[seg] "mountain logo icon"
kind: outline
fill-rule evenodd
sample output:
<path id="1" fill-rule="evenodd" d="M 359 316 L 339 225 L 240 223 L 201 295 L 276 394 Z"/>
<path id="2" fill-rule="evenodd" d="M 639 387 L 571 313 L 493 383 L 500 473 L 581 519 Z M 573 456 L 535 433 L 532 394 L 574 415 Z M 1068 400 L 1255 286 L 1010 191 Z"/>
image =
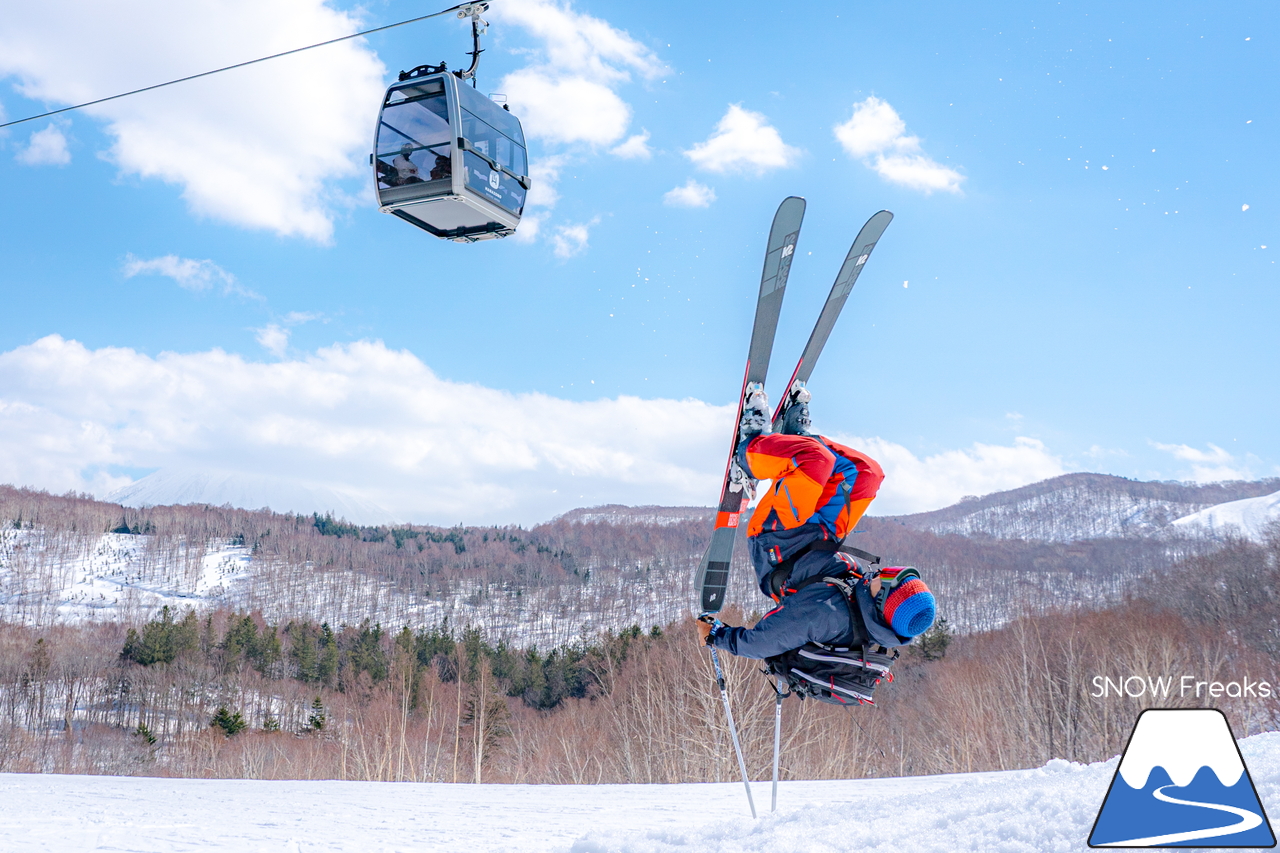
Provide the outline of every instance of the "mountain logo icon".
<path id="1" fill-rule="evenodd" d="M 1088 839 L 1089 847 L 1231 847 L 1270 848 L 1277 842 L 1225 715 L 1215 709 L 1147 709 L 1140 714 Z"/>

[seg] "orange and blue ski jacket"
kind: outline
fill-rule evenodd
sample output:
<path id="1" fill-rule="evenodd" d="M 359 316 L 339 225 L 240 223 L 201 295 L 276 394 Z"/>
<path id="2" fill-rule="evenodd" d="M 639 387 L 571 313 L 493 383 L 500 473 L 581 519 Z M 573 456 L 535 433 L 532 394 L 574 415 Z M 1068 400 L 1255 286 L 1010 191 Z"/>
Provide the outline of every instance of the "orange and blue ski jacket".
<path id="1" fill-rule="evenodd" d="M 827 550 L 809 550 L 817 540 L 841 540 L 854 528 L 877 493 L 884 476 L 879 464 L 864 454 L 820 436 L 797 436 L 773 434 L 758 436 L 738 447 L 738 461 L 754 479 L 772 479 L 747 526 L 751 558 L 762 594 L 772 595 L 770 576 L 777 566 L 791 560 L 788 582 L 794 585 L 808 578 L 844 572 L 854 565 L 850 556 Z M 723 626 L 712 635 L 713 644 L 736 655 L 763 659 L 812 642 L 841 644 L 857 634 L 842 592 L 818 582 L 786 596 L 751 629 Z"/>
<path id="2" fill-rule="evenodd" d="M 770 434 L 756 437 L 739 448 L 739 462 L 754 479 L 772 481 L 766 493 L 762 495 L 748 525 L 747 536 L 794 529 L 808 523 L 819 523 L 831 538 L 842 539 L 854 528 L 876 495 L 884 476 L 879 464 L 865 454 L 820 436 Z"/>

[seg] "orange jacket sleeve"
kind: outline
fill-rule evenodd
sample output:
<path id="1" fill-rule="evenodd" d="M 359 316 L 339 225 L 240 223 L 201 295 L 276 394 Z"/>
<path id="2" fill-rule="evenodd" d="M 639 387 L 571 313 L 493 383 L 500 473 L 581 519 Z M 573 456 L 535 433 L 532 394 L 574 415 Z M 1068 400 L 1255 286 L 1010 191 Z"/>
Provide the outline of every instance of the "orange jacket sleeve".
<path id="1" fill-rule="evenodd" d="M 791 529 L 805 523 L 814 514 L 833 471 L 835 456 L 817 437 L 771 434 L 755 437 L 745 448 L 745 462 L 752 477 L 759 480 L 769 479 L 773 481 L 766 494 L 762 495 L 748 527 L 748 536 L 758 535 L 767 525 L 774 529 Z"/>

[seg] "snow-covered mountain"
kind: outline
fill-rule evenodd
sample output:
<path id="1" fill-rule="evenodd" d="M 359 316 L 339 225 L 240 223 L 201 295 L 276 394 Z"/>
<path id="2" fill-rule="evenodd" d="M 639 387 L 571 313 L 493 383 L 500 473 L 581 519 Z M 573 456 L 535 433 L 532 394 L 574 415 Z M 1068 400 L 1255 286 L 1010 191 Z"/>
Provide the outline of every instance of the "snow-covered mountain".
<path id="1" fill-rule="evenodd" d="M 1272 494 L 1232 501 L 1207 508 L 1178 519 L 1173 524 L 1180 528 L 1189 531 L 1197 529 L 1216 535 L 1232 533 L 1260 541 L 1264 539 L 1268 528 L 1280 521 L 1280 490 Z"/>
<path id="2" fill-rule="evenodd" d="M 40 850 L 61 853 L 93 848 L 183 850 L 224 851 L 264 850 L 307 851 L 429 850 L 444 853 L 497 849 L 512 853 L 777 853 L 833 853 L 850 849 L 883 853 L 987 853 L 994 851 L 1087 851 L 1086 840 L 1117 766 L 1117 758 L 1087 766 L 1056 759 L 1039 769 L 900 778 L 781 782 L 776 812 L 769 812 L 770 788 L 766 780 L 752 783 L 759 820 L 750 817 L 742 784 L 530 785 L 199 779 L 21 774 L 0 774 L 0 794 L 9 808 L 0 831 L 0 851 Z M 1268 732 L 1239 741 L 1264 808 L 1274 812 L 1280 798 L 1280 733 Z"/>
<path id="3" fill-rule="evenodd" d="M 555 521 L 561 520 L 572 523 L 605 523 L 615 525 L 645 524 L 662 525 L 669 525 L 687 521 L 710 521 L 714 513 L 713 508 L 703 507 L 632 506 L 612 504 L 586 508 L 575 509 L 556 517 Z"/>
<path id="4" fill-rule="evenodd" d="M 345 491 L 324 485 L 284 479 L 273 476 L 240 472 L 201 470 L 161 469 L 107 495 L 104 500 L 132 507 L 203 504 L 214 506 L 228 505 L 248 510 L 268 508 L 276 512 L 301 514 L 326 513 L 354 523 L 372 525 L 397 523 L 397 519 L 377 504 Z"/>
<path id="5" fill-rule="evenodd" d="M 1103 474 L 1077 473 L 1058 477 L 1012 490 L 963 499 L 960 503 L 934 511 L 889 518 L 910 528 L 941 534 L 1064 542 L 1092 539 L 1143 537 L 1186 529 L 1170 527 L 1174 521 L 1224 503 L 1263 496 L 1280 489 L 1280 479 L 1202 485 L 1136 481 Z"/>

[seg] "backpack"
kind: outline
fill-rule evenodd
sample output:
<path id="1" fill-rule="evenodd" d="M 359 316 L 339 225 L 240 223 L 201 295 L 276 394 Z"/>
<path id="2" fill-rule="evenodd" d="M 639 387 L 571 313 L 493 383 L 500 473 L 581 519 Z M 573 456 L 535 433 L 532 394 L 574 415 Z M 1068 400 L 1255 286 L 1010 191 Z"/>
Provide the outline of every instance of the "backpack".
<path id="1" fill-rule="evenodd" d="M 899 655 L 896 647 L 908 644 L 911 639 L 898 636 L 883 618 L 882 607 L 888 590 L 906 578 L 919 576 L 917 570 L 894 567 L 881 570 L 882 589 L 880 596 L 872 597 L 867 578 L 854 570 L 837 575 L 810 578 L 796 588 L 822 581 L 840 590 L 849 608 L 854 637 L 846 646 L 809 642 L 803 646 L 766 659 L 767 671 L 801 699 L 810 698 L 836 705 L 874 704 L 874 691 L 881 682 L 894 680 L 890 668 Z"/>

